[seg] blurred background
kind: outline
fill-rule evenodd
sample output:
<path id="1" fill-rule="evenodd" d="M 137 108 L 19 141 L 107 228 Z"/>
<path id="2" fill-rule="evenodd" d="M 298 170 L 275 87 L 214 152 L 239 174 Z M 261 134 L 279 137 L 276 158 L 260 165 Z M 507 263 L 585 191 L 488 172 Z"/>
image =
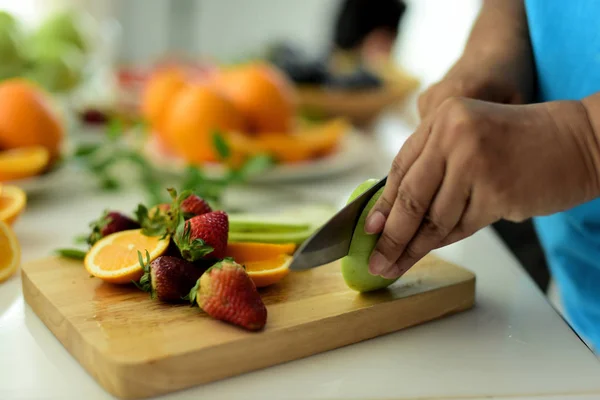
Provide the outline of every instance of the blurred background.
<path id="1" fill-rule="evenodd" d="M 257 189 L 258 201 L 288 185 L 308 185 L 318 199 L 326 189 L 348 191 L 360 180 L 385 173 L 393 156 L 418 122 L 414 104 L 419 92 L 441 77 L 459 56 L 481 2 L 474 0 L 302 0 L 0 0 L 0 131 L 24 138 L 29 130 L 48 130 L 50 116 L 30 111 L 27 101 L 17 104 L 13 89 L 3 91 L 1 85 L 24 77 L 44 90 L 43 95 L 59 116 L 62 137 L 51 144 L 46 137 L 35 140 L 0 141 L 4 150 L 27 147 L 26 154 L 11 154 L 9 173 L 4 178 L 30 190 L 57 183 L 51 179 L 63 166 L 87 173 L 98 185 L 98 190 L 117 190 L 127 186 L 120 178 L 131 176 L 152 202 L 159 203 L 165 183 L 200 188 L 203 196 L 216 202 L 223 201 L 226 189 L 239 183 Z M 548 288 L 549 276 L 530 223 L 516 224 L 500 223 L 494 227 L 543 291 Z M 40 123 L 26 129 L 1 111 L 3 105 Z M 46 148 L 49 154 L 44 157 L 30 149 L 32 143 Z M 0 151 L 0 176 L 4 165 Z"/>

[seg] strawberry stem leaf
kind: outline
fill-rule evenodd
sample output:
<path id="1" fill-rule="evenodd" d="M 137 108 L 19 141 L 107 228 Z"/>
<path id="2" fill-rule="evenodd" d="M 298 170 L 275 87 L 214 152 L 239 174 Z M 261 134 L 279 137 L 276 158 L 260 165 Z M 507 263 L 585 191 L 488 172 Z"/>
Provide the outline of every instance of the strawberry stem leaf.
<path id="1" fill-rule="evenodd" d="M 174 236 L 174 240 L 183 258 L 188 261 L 193 262 L 203 258 L 214 251 L 213 247 L 209 245 L 203 240 L 199 238 L 192 239 L 191 234 L 191 226 L 189 222 L 185 221 L 183 213 L 179 213 L 179 222 Z"/>
<path id="2" fill-rule="evenodd" d="M 198 279 L 196 283 L 192 288 L 188 294 L 182 298 L 183 300 L 190 301 L 192 307 L 196 304 L 197 294 L 200 288 L 200 279 Z"/>
<path id="3" fill-rule="evenodd" d="M 138 282 L 133 282 L 139 289 L 145 292 L 150 292 L 151 298 L 155 298 L 154 297 L 152 286 L 151 274 L 150 261 L 150 255 L 146 249 L 146 260 L 143 259 L 142 253 L 138 250 L 138 261 L 144 273 Z"/>
<path id="4" fill-rule="evenodd" d="M 87 243 L 92 246 L 103 237 L 102 231 L 108 224 L 112 222 L 112 219 L 108 215 L 108 210 L 104 210 L 100 218 L 90 223 L 89 226 L 91 228 L 91 232 L 87 239 Z"/>

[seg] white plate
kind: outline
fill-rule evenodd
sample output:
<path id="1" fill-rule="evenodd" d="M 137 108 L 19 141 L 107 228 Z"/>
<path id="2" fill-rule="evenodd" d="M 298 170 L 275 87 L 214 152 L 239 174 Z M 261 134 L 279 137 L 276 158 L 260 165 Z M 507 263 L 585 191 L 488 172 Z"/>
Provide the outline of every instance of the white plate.
<path id="1" fill-rule="evenodd" d="M 374 154 L 372 150 L 373 145 L 365 133 L 352 129 L 344 137 L 337 151 L 326 157 L 308 162 L 289 164 L 280 164 L 257 176 L 249 180 L 256 183 L 271 183 L 321 179 L 348 172 L 365 164 Z M 187 164 L 179 158 L 168 156 L 158 149 L 155 141 L 150 139 L 143 148 L 143 153 L 158 168 L 164 172 L 175 174 L 181 173 Z M 203 166 L 203 170 L 214 177 L 223 173 L 223 167 L 216 165 Z"/>

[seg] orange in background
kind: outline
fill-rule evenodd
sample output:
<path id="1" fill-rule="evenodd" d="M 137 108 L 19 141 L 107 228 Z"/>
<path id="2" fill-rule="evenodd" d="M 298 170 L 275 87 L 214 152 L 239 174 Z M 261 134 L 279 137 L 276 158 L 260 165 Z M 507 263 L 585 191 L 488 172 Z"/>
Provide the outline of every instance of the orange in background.
<path id="1" fill-rule="evenodd" d="M 270 155 L 279 162 L 286 163 L 294 163 L 307 161 L 331 154 L 335 150 L 350 127 L 349 122 L 341 117 L 303 130 L 289 134 L 284 134 L 272 132 L 266 132 L 258 137 L 250 137 L 237 133 L 231 133 L 227 137 L 234 160 L 242 160 L 247 157 L 259 154 L 266 154 Z"/>
<path id="2" fill-rule="evenodd" d="M 141 98 L 141 114 L 149 123 L 153 130 L 162 138 L 164 137 L 163 132 L 166 114 L 170 104 L 179 92 L 187 86 L 186 77 L 183 71 L 175 67 L 169 67 L 154 72 L 145 86 Z"/>
<path id="3" fill-rule="evenodd" d="M 58 115 L 53 108 L 52 100 L 49 95 L 36 85 L 24 79 L 16 78 L 0 82 L 0 148 L 9 149 L 39 145 L 45 147 L 50 153 L 51 158 L 55 159 L 60 153 L 60 148 L 64 134 L 64 129 Z"/>
<path id="4" fill-rule="evenodd" d="M 248 121 L 249 131 L 253 133 L 270 132 L 287 133 L 292 131 L 296 115 L 294 87 L 284 74 L 275 67 L 265 63 L 252 63 L 234 67 L 220 72 L 213 81 L 217 88 L 227 95 L 233 103 Z"/>
<path id="5" fill-rule="evenodd" d="M 167 144 L 175 153 L 189 162 L 199 164 L 218 160 L 213 144 L 213 132 L 218 131 L 225 133 L 235 131 L 244 131 L 246 127 L 242 116 L 232 103 L 215 89 L 203 84 L 194 84 L 188 86 L 177 94 L 169 108 L 165 119 L 164 132 Z"/>
<path id="6" fill-rule="evenodd" d="M 0 221 L 0 283 L 11 277 L 16 271 L 20 263 L 21 257 L 21 252 L 20 245 L 16 236 L 10 227 L 4 222 Z"/>
<path id="7" fill-rule="evenodd" d="M 47 166 L 50 160 L 50 155 L 48 150 L 42 146 L 34 146 L 30 147 L 24 147 L 8 150 L 0 151 L 0 181 L 8 181 L 22 179 L 34 176 L 42 173 Z"/>
<path id="8" fill-rule="evenodd" d="M 23 212 L 27 203 L 27 197 L 25 192 L 20 187 L 9 185 L 2 186 L 2 191 L 0 195 L 0 220 L 8 225 L 12 225 Z"/>

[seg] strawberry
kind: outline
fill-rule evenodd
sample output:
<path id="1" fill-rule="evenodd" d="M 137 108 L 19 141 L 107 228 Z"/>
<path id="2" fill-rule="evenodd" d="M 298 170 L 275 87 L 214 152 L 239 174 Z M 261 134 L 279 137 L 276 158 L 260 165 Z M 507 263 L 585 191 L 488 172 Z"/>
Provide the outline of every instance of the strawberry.
<path id="1" fill-rule="evenodd" d="M 114 211 L 105 211 L 101 218 L 91 223 L 89 227 L 93 230 L 88 237 L 87 242 L 90 246 L 95 244 L 97 241 L 110 234 L 126 230 L 139 228 L 140 226 L 137 222 L 121 213 Z"/>
<path id="2" fill-rule="evenodd" d="M 266 324 L 267 310 L 253 282 L 243 267 L 231 259 L 225 259 L 211 267 L 202 275 L 190 292 L 188 297 L 192 304 L 197 303 L 200 308 L 213 318 L 231 323 L 253 331 L 262 329 Z"/>
<path id="3" fill-rule="evenodd" d="M 182 257 L 189 261 L 195 261 L 201 259 L 221 259 L 225 257 L 227 247 L 229 223 L 228 222 L 228 215 L 223 211 L 214 211 L 208 213 L 196 216 L 186 221 L 183 220 L 183 216 L 180 215 L 180 222 L 174 237 L 174 240 L 180 251 Z"/>
<path id="4" fill-rule="evenodd" d="M 139 253 L 138 255 L 140 264 L 144 270 L 144 274 L 136 285 L 143 291 L 150 292 L 152 298 L 167 302 L 182 302 L 194 286 L 199 278 L 207 269 L 179 258 L 168 256 L 160 256 L 150 263 L 149 261 L 150 257 L 147 253 L 145 262 Z"/>
<path id="5" fill-rule="evenodd" d="M 212 210 L 208 203 L 204 199 L 194 194 L 190 194 L 181 204 L 181 210 L 185 215 L 190 216 L 195 216 L 205 214 L 211 212 Z"/>

